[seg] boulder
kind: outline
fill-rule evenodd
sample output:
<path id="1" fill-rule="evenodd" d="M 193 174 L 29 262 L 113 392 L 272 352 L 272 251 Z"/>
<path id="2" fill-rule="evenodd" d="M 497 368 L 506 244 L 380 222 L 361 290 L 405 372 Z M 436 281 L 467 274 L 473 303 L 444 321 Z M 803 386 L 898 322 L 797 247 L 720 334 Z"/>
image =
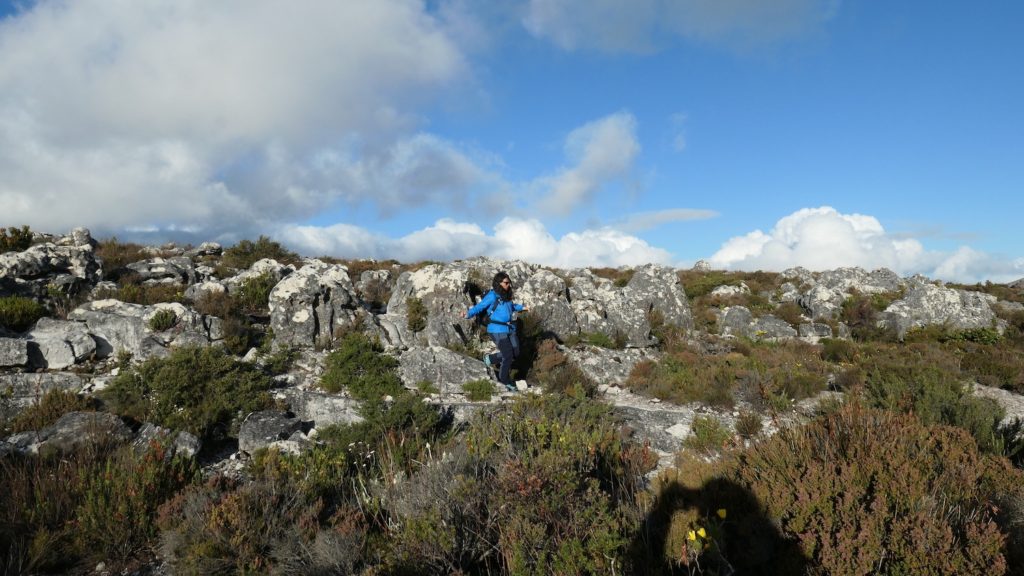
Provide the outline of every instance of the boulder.
<path id="1" fill-rule="evenodd" d="M 711 291 L 710 295 L 714 297 L 726 298 L 748 294 L 751 292 L 749 288 L 745 282 L 741 282 L 740 286 L 728 285 L 722 285 L 715 288 Z"/>
<path id="2" fill-rule="evenodd" d="M 95 353 L 97 348 L 95 340 L 91 337 L 84 323 L 80 322 L 58 320 L 50 318 L 41 318 L 27 335 L 29 339 L 29 352 L 31 364 L 36 367 L 54 370 L 62 370 L 88 359 Z"/>
<path id="3" fill-rule="evenodd" d="M 197 455 L 201 447 L 201 442 L 197 437 L 186 431 L 174 431 L 148 422 L 142 425 L 132 441 L 133 450 L 138 454 L 146 453 L 156 442 L 165 450 L 165 459 L 171 459 L 177 454 L 191 459 Z"/>
<path id="4" fill-rule="evenodd" d="M 76 392 L 82 390 L 85 383 L 79 375 L 65 372 L 44 372 L 42 373 L 0 373 L 0 391 L 9 392 L 10 396 L 5 402 L 0 402 L 0 421 L 14 416 L 26 408 L 37 402 L 48 392 L 55 390 L 66 390 Z"/>
<path id="5" fill-rule="evenodd" d="M 35 244 L 22 252 L 9 252 L 0 254 L 0 280 L 6 292 L 30 296 L 43 297 L 47 295 L 51 284 L 69 293 L 75 293 L 87 286 L 91 286 L 100 280 L 100 266 L 94 255 L 93 248 L 90 244 L 78 246 L 58 246 L 53 243 Z"/>
<path id="6" fill-rule="evenodd" d="M 305 390 L 297 388 L 286 388 L 278 391 L 278 396 L 286 401 L 292 413 L 303 422 L 313 422 L 315 427 L 320 428 L 336 424 L 353 424 L 361 422 L 365 419 L 358 413 L 359 402 L 350 398 L 315 390 Z"/>
<path id="7" fill-rule="evenodd" d="M 931 325 L 942 325 L 958 330 L 995 327 L 1001 334 L 1007 323 L 996 316 L 991 307 L 996 301 L 996 297 L 982 292 L 955 289 L 928 283 L 919 283 L 915 282 L 902 298 L 892 303 L 883 313 L 877 325 L 895 330 L 901 339 L 908 330 Z"/>
<path id="8" fill-rule="evenodd" d="M 143 360 L 155 356 L 167 356 L 169 346 L 196 345 L 205 345 L 216 339 L 212 320 L 203 317 L 180 303 L 161 303 L 150 306 L 126 303 L 111 299 L 91 301 L 77 308 L 68 315 L 69 319 L 84 322 L 97 344 L 96 355 L 102 359 L 124 351 L 130 353 L 137 359 Z M 150 320 L 157 314 L 165 310 L 173 311 L 177 320 L 172 328 L 161 332 L 154 332 L 150 327 Z"/>
<path id="9" fill-rule="evenodd" d="M 797 330 L 783 320 L 772 315 L 766 315 L 755 319 L 752 314 L 745 306 L 730 306 L 718 312 L 718 320 L 719 332 L 724 336 L 746 337 L 755 340 L 772 340 L 793 338 L 799 335 Z"/>
<path id="10" fill-rule="evenodd" d="M 660 353 L 653 349 L 632 349 L 614 350 L 593 346 L 578 346 L 571 348 L 559 347 L 582 371 L 588 377 L 600 386 L 621 386 L 625 383 L 633 369 L 639 362 L 647 360 L 656 360 L 660 358 Z"/>
<path id="11" fill-rule="evenodd" d="M 168 282 L 186 285 L 196 282 L 197 276 L 193 263 L 189 258 L 183 256 L 167 258 L 158 257 L 128 264 L 127 268 L 137 274 L 142 282 Z"/>
<path id="12" fill-rule="evenodd" d="M 117 415 L 105 412 L 71 412 L 62 416 L 53 424 L 38 431 L 34 443 L 27 448 L 28 452 L 35 453 L 53 451 L 68 453 L 90 444 L 110 442 L 128 442 L 133 436 L 132 432 Z"/>
<path id="13" fill-rule="evenodd" d="M 354 295 L 354 290 L 344 266 L 327 264 L 318 260 L 307 260 L 303 267 L 278 282 L 271 292 L 269 300 L 270 320 L 277 344 L 312 347 L 319 342 L 329 341 L 336 331 L 351 328 L 361 316 L 356 313 L 358 302 Z"/>
<path id="14" fill-rule="evenodd" d="M 12 338 L 0 337 L 0 368 L 19 367 L 27 365 L 28 361 L 28 340 L 20 338 Z"/>
<path id="15" fill-rule="evenodd" d="M 400 377 L 407 388 L 416 389 L 420 382 L 429 382 L 443 394 L 462 394 L 462 383 L 474 380 L 491 378 L 485 365 L 481 359 L 470 358 L 445 348 L 436 346 L 417 346 L 404 351 L 399 358 L 400 365 L 399 370 Z"/>
<path id="16" fill-rule="evenodd" d="M 277 282 L 296 271 L 294 266 L 282 264 L 273 259 L 265 258 L 255 262 L 247 269 L 231 277 L 224 279 L 222 283 L 226 286 L 229 291 L 235 291 L 245 283 L 251 280 L 264 275 L 270 275 Z"/>
<path id="17" fill-rule="evenodd" d="M 241 425 L 238 437 L 239 450 L 251 454 L 260 448 L 265 447 L 274 442 L 282 440 L 287 440 L 296 432 L 301 431 L 302 422 L 291 413 L 271 410 L 254 412 L 247 417 Z"/>
<path id="18" fill-rule="evenodd" d="M 539 268 L 523 285 L 519 290 L 519 294 L 524 300 L 532 303 L 528 314 L 532 317 L 536 318 L 542 330 L 556 335 L 561 339 L 579 335 L 580 327 L 568 298 L 569 291 L 565 280 L 549 270 Z"/>

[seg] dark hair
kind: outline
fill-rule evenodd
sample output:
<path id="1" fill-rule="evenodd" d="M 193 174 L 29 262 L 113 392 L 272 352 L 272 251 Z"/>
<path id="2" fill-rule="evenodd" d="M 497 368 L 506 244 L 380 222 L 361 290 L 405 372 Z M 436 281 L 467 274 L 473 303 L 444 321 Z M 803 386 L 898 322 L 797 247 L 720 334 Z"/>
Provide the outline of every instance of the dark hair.
<path id="1" fill-rule="evenodd" d="M 494 275 L 492 282 L 492 288 L 501 299 L 505 301 L 512 301 L 513 295 L 510 276 L 505 271 L 500 271 Z M 508 288 L 502 287 L 501 282 L 506 279 L 509 279 L 510 284 Z"/>

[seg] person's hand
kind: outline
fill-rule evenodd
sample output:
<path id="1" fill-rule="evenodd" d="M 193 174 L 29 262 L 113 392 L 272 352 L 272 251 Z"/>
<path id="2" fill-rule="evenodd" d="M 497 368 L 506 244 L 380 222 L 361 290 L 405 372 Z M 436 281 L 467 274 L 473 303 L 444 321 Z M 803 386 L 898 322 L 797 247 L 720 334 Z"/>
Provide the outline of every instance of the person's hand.
<path id="1" fill-rule="evenodd" d="M 521 311 L 523 312 L 527 312 L 531 309 L 529 307 L 525 306 L 524 306 Z"/>

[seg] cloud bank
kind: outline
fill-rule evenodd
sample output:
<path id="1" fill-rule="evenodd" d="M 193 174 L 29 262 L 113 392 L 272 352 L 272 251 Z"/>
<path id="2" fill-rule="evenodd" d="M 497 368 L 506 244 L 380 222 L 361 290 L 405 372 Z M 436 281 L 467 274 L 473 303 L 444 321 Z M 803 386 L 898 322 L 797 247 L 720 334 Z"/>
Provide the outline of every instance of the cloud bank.
<path id="1" fill-rule="evenodd" d="M 990 279 L 997 282 L 1008 282 L 1024 276 L 1024 259 L 1008 261 L 963 246 L 953 253 L 927 251 L 919 240 L 888 234 L 876 217 L 858 214 L 841 214 L 832 207 L 803 208 L 779 220 L 769 233 L 758 230 L 727 240 L 708 260 L 712 266 L 723 269 L 780 271 L 791 267 L 800 266 L 813 270 L 822 270 L 848 266 L 869 269 L 888 268 L 903 275 L 921 273 L 933 278 L 963 282 L 974 282 Z"/>

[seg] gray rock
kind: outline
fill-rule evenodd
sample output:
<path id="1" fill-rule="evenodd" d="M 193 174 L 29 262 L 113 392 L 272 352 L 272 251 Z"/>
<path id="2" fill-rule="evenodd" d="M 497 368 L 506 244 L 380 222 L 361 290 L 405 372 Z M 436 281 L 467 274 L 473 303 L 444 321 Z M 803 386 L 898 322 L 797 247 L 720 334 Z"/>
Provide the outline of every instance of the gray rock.
<path id="1" fill-rule="evenodd" d="M 67 453 L 87 445 L 99 442 L 126 442 L 132 439 L 133 433 L 116 415 L 105 412 L 70 412 L 59 418 L 57 422 L 38 431 L 38 443 L 28 449 L 34 453 L 51 450 Z"/>
<path id="2" fill-rule="evenodd" d="M 798 334 L 797 330 L 783 320 L 771 315 L 766 315 L 759 318 L 754 318 L 751 312 L 746 307 L 740 306 L 732 306 L 724 309 L 718 313 L 718 320 L 719 332 L 724 336 L 746 337 L 755 340 L 773 340 L 795 338 Z"/>
<path id="3" fill-rule="evenodd" d="M 28 340 L 19 338 L 10 338 L 0 337 L 0 368 L 15 367 L 25 366 L 28 362 Z"/>
<path id="4" fill-rule="evenodd" d="M 294 266 L 282 264 L 273 259 L 264 258 L 255 262 L 246 270 L 242 271 L 234 276 L 224 279 L 222 283 L 226 286 L 229 292 L 237 291 L 243 284 L 249 281 L 265 275 L 269 275 L 277 282 L 296 271 Z"/>
<path id="5" fill-rule="evenodd" d="M 490 280 L 500 263 L 485 259 L 475 259 L 470 261 L 455 262 L 449 265 L 430 265 L 412 272 L 403 272 L 398 279 L 388 304 L 388 317 L 398 332 L 398 341 L 392 343 L 399 347 L 434 346 L 446 347 L 464 345 L 472 331 L 472 320 L 464 320 L 465 311 L 474 304 L 467 290 L 471 278 L 486 279 L 485 291 L 490 289 Z M 418 299 L 427 310 L 426 325 L 422 330 L 415 332 L 408 326 L 409 299 Z M 523 281 L 509 272 L 515 284 Z"/>
<path id="6" fill-rule="evenodd" d="M 744 281 L 739 286 L 727 285 L 719 286 L 712 290 L 710 294 L 711 296 L 725 298 L 747 294 L 750 294 L 750 290 Z"/>
<path id="7" fill-rule="evenodd" d="M 893 329 L 901 339 L 911 329 L 931 325 L 944 325 L 954 329 L 969 329 L 994 327 L 1001 332 L 1005 329 L 1006 322 L 997 318 L 991 307 L 996 300 L 994 296 L 979 292 L 953 289 L 928 283 L 914 283 L 903 298 L 894 302 L 883 312 L 882 317 L 878 322 L 879 326 Z"/>
<path id="8" fill-rule="evenodd" d="M 221 244 L 214 242 L 203 242 L 197 247 L 191 250 L 185 251 L 185 256 L 192 258 L 207 256 L 218 256 L 222 254 L 223 250 Z"/>
<path id="9" fill-rule="evenodd" d="M 96 342 L 90 335 L 84 323 L 72 321 L 65 321 L 42 317 L 28 334 L 30 359 L 33 366 L 55 370 L 65 369 L 90 358 L 96 351 Z"/>
<path id="10" fill-rule="evenodd" d="M 287 402 L 291 410 L 301 421 L 314 423 L 315 427 L 320 428 L 336 424 L 352 424 L 362 422 L 363 418 L 358 412 L 359 402 L 353 399 L 334 394 L 313 390 L 304 390 L 296 388 L 286 388 L 277 393 Z"/>
<path id="11" fill-rule="evenodd" d="M 661 357 L 660 353 L 653 349 L 635 349 L 613 350 L 592 346 L 580 346 L 572 348 L 559 347 L 580 369 L 583 373 L 600 386 L 621 386 L 625 383 L 633 369 L 639 362 L 647 360 L 657 361 Z"/>
<path id="12" fill-rule="evenodd" d="M 442 347 L 434 346 L 416 346 L 404 351 L 399 358 L 400 365 L 399 374 L 406 387 L 415 389 L 418 383 L 426 381 L 431 383 L 443 394 L 461 394 L 463 382 L 481 379 L 490 379 L 487 369 L 482 360 L 467 357 Z"/>
<path id="13" fill-rule="evenodd" d="M 185 297 L 195 301 L 207 294 L 226 293 L 227 289 L 225 285 L 216 281 L 202 281 L 188 286 L 185 291 Z"/>
<path id="14" fill-rule="evenodd" d="M 289 439 L 293 433 L 301 430 L 302 422 L 295 416 L 285 412 L 269 410 L 255 412 L 246 417 L 241 426 L 238 437 L 239 450 L 250 454 L 276 441 Z"/>
<path id="15" fill-rule="evenodd" d="M 196 281 L 197 277 L 192 261 L 185 256 L 166 258 L 159 257 L 128 264 L 127 268 L 133 271 L 144 282 L 158 282 L 167 281 L 187 285 Z"/>
<path id="16" fill-rule="evenodd" d="M 707 272 L 712 270 L 710 263 L 705 260 L 701 259 L 694 264 L 692 268 L 693 271 L 703 272 Z"/>
<path id="17" fill-rule="evenodd" d="M 765 315 L 755 320 L 751 326 L 752 332 L 752 338 L 756 340 L 771 340 L 788 339 L 796 337 L 799 332 L 785 321 L 772 315 Z"/>
<path id="18" fill-rule="evenodd" d="M 143 360 L 154 356 L 161 357 L 168 355 L 168 347 L 187 345 L 206 345 L 215 339 L 211 321 L 179 303 L 160 303 L 150 306 L 126 303 L 111 299 L 87 302 L 69 314 L 69 319 L 84 322 L 97 344 L 96 352 L 97 358 L 105 358 L 123 351 L 131 353 L 136 359 Z M 154 316 L 164 310 L 171 310 L 177 319 L 173 328 L 160 332 L 154 332 L 150 327 L 150 322 Z"/>
<path id="19" fill-rule="evenodd" d="M 568 301 L 568 288 L 565 280 L 548 270 L 540 269 L 523 284 L 519 291 L 524 301 L 533 303 L 528 314 L 536 318 L 543 330 L 556 334 L 561 339 L 579 335 L 580 327 L 573 310 Z"/>
<path id="20" fill-rule="evenodd" d="M 327 264 L 318 260 L 307 260 L 304 266 L 277 283 L 271 292 L 269 302 L 271 322 L 277 344 L 312 347 L 319 341 L 329 341 L 336 331 L 352 327 L 360 317 L 356 312 L 358 302 L 354 295 L 354 290 L 344 266 Z"/>
<path id="21" fill-rule="evenodd" d="M 27 281 L 40 281 L 44 288 L 48 281 L 47 277 L 63 274 L 69 275 L 90 284 L 97 282 L 100 278 L 100 267 L 94 255 L 92 246 L 88 244 L 81 246 L 58 246 L 52 243 L 35 244 L 23 252 L 9 252 L 0 254 L 0 278 Z"/>
<path id="22" fill-rule="evenodd" d="M 55 390 L 66 390 L 76 392 L 82 390 L 85 383 L 78 374 L 59 372 L 45 372 L 43 373 L 0 373 L 0 391 L 10 391 L 10 396 L 6 402 L 0 402 L 0 420 L 14 416 L 26 408 L 37 402 L 48 392 Z"/>
<path id="23" fill-rule="evenodd" d="M 1019 290 L 1024 289 L 1024 278 L 1022 278 L 1010 283 L 1006 285 L 1012 289 Z"/>
<path id="24" fill-rule="evenodd" d="M 798 327 L 799 337 L 816 340 L 822 338 L 832 338 L 832 330 L 830 325 L 822 323 L 803 323 Z"/>
<path id="25" fill-rule="evenodd" d="M 186 431 L 175 431 L 145 422 L 136 434 L 131 443 L 134 450 L 138 455 L 144 453 L 152 447 L 157 442 L 165 449 L 165 458 L 169 459 L 177 455 L 192 458 L 197 455 L 201 447 L 201 442 L 197 437 Z"/>

